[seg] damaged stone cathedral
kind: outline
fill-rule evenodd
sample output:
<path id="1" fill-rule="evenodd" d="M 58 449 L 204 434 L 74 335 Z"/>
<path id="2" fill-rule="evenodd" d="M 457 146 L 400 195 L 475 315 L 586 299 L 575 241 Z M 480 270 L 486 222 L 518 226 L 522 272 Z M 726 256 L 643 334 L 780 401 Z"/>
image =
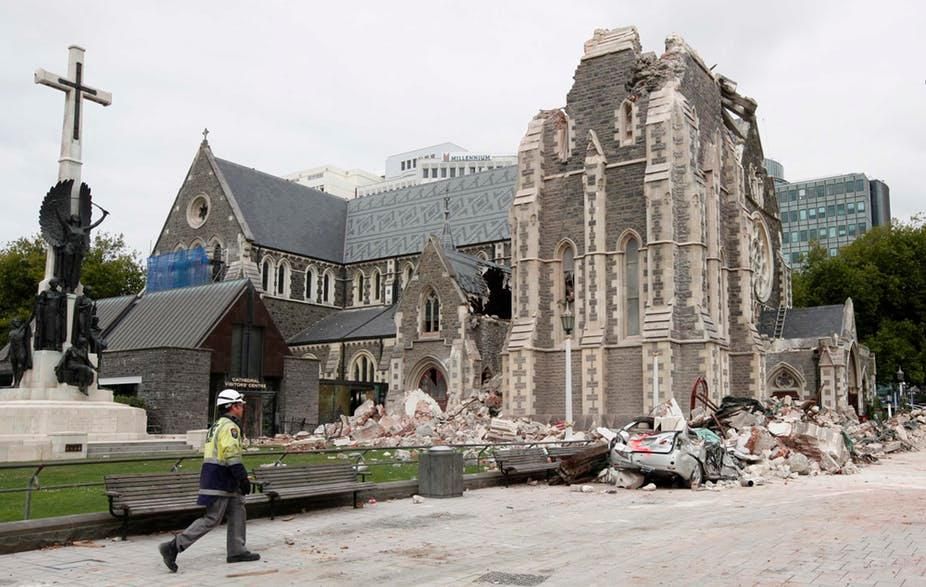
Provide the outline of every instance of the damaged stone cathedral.
<path id="1" fill-rule="evenodd" d="M 753 100 L 738 93 L 736 83 L 713 72 L 679 36 L 668 37 L 663 55 L 642 51 L 636 28 L 598 30 L 585 45 L 565 106 L 534 115 L 518 148 L 518 166 L 482 171 L 475 167 L 455 178 L 346 200 L 215 157 L 204 139 L 157 240 L 154 256 L 202 248 L 213 263 L 215 281 L 245 281 L 274 321 L 267 328 L 287 340 L 288 354 L 318 366 L 301 372 L 325 381 L 373 383 L 387 405 L 401 398 L 401 391 L 420 387 L 442 403 L 454 405 L 490 378 L 500 379 L 505 414 L 562 419 L 565 409 L 565 341 L 571 339 L 573 412 L 577 423 L 612 422 L 644 413 L 671 396 L 686 410 L 694 381 L 703 376 L 713 400 L 729 394 L 758 397 L 786 394 L 832 406 L 848 402 L 860 411 L 866 394 L 874 390 L 874 357 L 857 341 L 851 304 L 791 310 L 789 269 L 781 254 L 779 210 L 772 182 L 765 171 Z M 230 343 L 229 353 L 243 355 L 213 367 L 205 379 L 215 389 L 238 377 L 256 381 L 263 398 L 271 398 L 281 380 L 266 379 L 240 341 Z M 325 397 L 307 407 L 276 403 L 277 420 L 301 416 L 304 422 L 324 421 Z M 563 330 L 563 313 L 576 317 L 570 333 Z M 120 320 L 114 317 L 107 330 L 118 331 Z"/>

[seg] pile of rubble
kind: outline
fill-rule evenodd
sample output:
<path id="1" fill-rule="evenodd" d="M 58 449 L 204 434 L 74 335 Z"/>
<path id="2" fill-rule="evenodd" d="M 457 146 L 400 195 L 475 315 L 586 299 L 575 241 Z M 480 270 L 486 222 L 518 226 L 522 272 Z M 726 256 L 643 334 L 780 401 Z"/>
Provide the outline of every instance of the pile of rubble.
<path id="1" fill-rule="evenodd" d="M 836 410 L 823 408 L 812 401 L 796 403 L 789 396 L 762 404 L 755 400 L 727 397 L 714 413 L 702 412 L 691 419 L 690 426 L 704 425 L 723 435 L 728 451 L 745 465 L 744 476 L 759 478 L 772 477 L 785 478 L 822 473 L 849 474 L 857 472 L 857 465 L 873 462 L 886 454 L 900 450 L 917 450 L 926 445 L 926 411 L 920 410 L 901 413 L 884 422 L 870 421 L 860 422 L 854 410 L 846 406 Z"/>
<path id="2" fill-rule="evenodd" d="M 873 462 L 884 455 L 901 450 L 918 450 L 926 445 L 926 410 L 903 412 L 884 422 L 860 421 L 852 408 L 827 409 L 810 402 L 797 403 L 788 397 L 764 402 L 746 398 L 726 397 L 720 405 L 696 409 L 686 421 L 673 399 L 657 407 L 653 414 L 657 430 L 686 430 L 695 434 L 695 441 L 712 445 L 706 454 L 720 473 L 704 483 L 709 489 L 738 484 L 749 485 L 761 484 L 770 479 L 787 479 L 802 475 L 855 473 L 860 464 Z M 352 416 L 342 416 L 339 421 L 318 426 L 314 431 L 259 439 L 252 443 L 280 445 L 291 451 L 339 447 L 396 448 L 442 444 L 473 444 L 527 442 L 557 443 L 565 440 L 566 430 L 563 424 L 549 425 L 525 418 L 507 419 L 499 417 L 499 397 L 493 389 L 487 388 L 475 393 L 462 403 L 444 411 L 432 397 L 418 389 L 406 392 L 391 412 L 369 400 L 359 407 Z M 632 472 L 605 468 L 599 476 L 600 480 L 627 487 L 642 485 L 642 477 Z M 605 445 L 615 437 L 615 431 L 598 428 L 590 431 L 572 433 L 571 440 L 603 440 Z"/>
<path id="3" fill-rule="evenodd" d="M 549 425 L 523 418 L 505 419 L 492 415 L 498 414 L 499 400 L 497 394 L 490 390 L 481 390 L 459 405 L 444 411 L 433 398 L 423 391 L 417 389 L 405 393 L 399 405 L 398 413 L 388 413 L 383 405 L 375 405 L 370 399 L 358 407 L 352 416 L 341 416 L 339 421 L 318 426 L 313 432 L 302 431 L 293 436 L 285 435 L 257 439 L 254 444 L 284 445 L 288 450 L 309 450 L 333 447 L 388 447 L 429 446 L 435 444 L 463 444 L 556 441 L 564 439 L 565 429 L 560 425 Z M 580 433 L 572 438 L 581 441 L 586 436 Z"/>
<path id="4" fill-rule="evenodd" d="M 719 406 L 696 409 L 688 421 L 674 422 L 681 413 L 672 399 L 654 412 L 657 432 L 660 424 L 679 425 L 665 430 L 691 430 L 705 442 L 723 447 L 723 459 L 732 461 L 734 468 L 725 467 L 724 473 L 704 483 L 707 488 L 715 489 L 737 484 L 747 486 L 760 485 L 771 479 L 790 479 L 802 475 L 833 474 L 851 474 L 858 471 L 858 466 L 876 461 L 886 454 L 902 450 L 918 450 L 926 446 L 926 411 L 919 409 L 898 414 L 884 422 L 859 420 L 854 410 L 846 406 L 837 410 L 822 408 L 812 401 L 797 403 L 789 397 L 763 402 L 747 398 L 726 397 Z M 608 469 L 599 476 L 600 480 L 621 486 L 636 488 L 642 484 L 642 477 L 632 470 Z"/>

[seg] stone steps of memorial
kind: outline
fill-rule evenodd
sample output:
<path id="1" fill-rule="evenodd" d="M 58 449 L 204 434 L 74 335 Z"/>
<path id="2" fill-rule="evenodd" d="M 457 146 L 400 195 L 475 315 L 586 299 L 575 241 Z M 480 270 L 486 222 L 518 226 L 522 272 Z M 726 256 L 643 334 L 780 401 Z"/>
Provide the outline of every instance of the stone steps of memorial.
<path id="1" fill-rule="evenodd" d="M 95 458 L 109 456 L 121 456 L 125 455 L 176 452 L 191 452 L 194 448 L 184 440 L 146 440 L 144 441 L 112 442 L 91 442 L 87 444 L 87 458 Z"/>

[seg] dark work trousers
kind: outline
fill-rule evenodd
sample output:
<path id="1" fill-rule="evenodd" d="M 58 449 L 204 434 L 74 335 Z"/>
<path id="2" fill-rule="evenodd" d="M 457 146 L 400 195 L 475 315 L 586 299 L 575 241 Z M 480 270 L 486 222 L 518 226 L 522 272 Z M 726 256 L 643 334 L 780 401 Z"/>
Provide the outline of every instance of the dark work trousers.
<path id="1" fill-rule="evenodd" d="M 221 523 L 223 516 L 227 515 L 227 556 L 233 556 L 248 552 L 245 546 L 246 540 L 246 512 L 244 498 L 241 494 L 227 497 L 217 497 L 211 505 L 207 507 L 205 515 L 195 521 L 181 533 L 176 536 L 176 545 L 181 552 L 185 550 L 196 541 Z"/>

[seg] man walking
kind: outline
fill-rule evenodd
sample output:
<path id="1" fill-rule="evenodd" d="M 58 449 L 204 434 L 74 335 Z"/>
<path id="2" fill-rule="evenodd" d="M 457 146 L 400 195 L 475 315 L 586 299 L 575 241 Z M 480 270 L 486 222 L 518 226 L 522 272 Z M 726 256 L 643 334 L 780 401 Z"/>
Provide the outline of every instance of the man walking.
<path id="1" fill-rule="evenodd" d="M 176 563 L 177 555 L 214 528 L 227 516 L 227 563 L 255 561 L 260 559 L 260 554 L 249 552 L 246 548 L 246 520 L 245 497 L 250 491 L 250 482 L 245 468 L 241 460 L 241 421 L 245 404 L 243 396 L 235 390 L 226 389 L 217 394 L 216 409 L 223 414 L 213 425 L 207 434 L 200 480 L 198 504 L 206 506 L 206 513 L 173 539 L 158 546 L 165 565 L 174 573 L 179 569 Z"/>

